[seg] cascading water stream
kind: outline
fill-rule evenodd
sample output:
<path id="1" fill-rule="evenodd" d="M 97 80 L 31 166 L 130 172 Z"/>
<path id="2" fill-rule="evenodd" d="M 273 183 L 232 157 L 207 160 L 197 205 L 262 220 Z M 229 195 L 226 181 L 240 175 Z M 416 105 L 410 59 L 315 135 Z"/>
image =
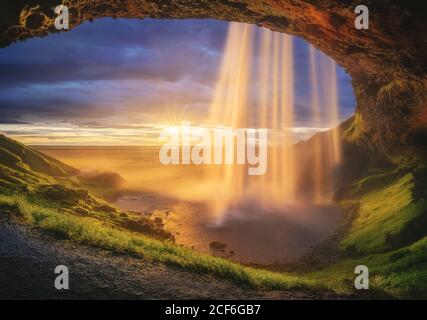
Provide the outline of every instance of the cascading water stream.
<path id="1" fill-rule="evenodd" d="M 293 134 L 294 120 L 294 80 L 293 37 L 263 28 L 256 30 L 252 25 L 230 23 L 218 80 L 210 110 L 210 122 L 221 128 L 268 128 L 268 163 L 266 175 L 248 178 L 244 164 L 221 164 L 219 171 L 211 172 L 211 177 L 221 188 L 212 204 L 212 210 L 218 221 L 231 208 L 246 200 L 257 201 L 262 207 L 279 208 L 286 204 L 291 204 L 301 200 L 298 188 L 298 163 L 293 145 L 295 138 Z M 339 120 L 339 112 L 337 94 L 336 65 L 333 60 L 323 55 L 319 57 L 314 48 L 310 47 L 309 61 L 311 78 L 312 120 L 314 126 L 319 127 L 327 114 L 326 124 L 330 127 L 337 125 Z M 330 138 L 326 143 L 318 138 L 314 144 L 312 173 L 313 181 L 313 193 L 312 202 L 319 204 L 331 202 L 332 172 L 341 161 L 341 150 L 338 130 L 334 130 Z M 256 96 L 256 117 L 251 117 L 250 102 L 252 96 Z"/>
<path id="2" fill-rule="evenodd" d="M 310 45 L 309 53 L 310 71 L 312 123 L 317 127 L 325 126 L 332 128 L 339 124 L 339 115 L 338 92 L 336 74 L 336 64 L 332 59 L 322 54 L 317 54 L 314 47 Z M 341 148 L 339 128 L 335 128 L 327 137 L 328 139 L 322 139 L 318 136 L 314 141 L 313 154 L 313 202 L 317 204 L 326 204 L 332 202 L 333 182 L 333 174 L 335 170 L 341 164 Z"/>

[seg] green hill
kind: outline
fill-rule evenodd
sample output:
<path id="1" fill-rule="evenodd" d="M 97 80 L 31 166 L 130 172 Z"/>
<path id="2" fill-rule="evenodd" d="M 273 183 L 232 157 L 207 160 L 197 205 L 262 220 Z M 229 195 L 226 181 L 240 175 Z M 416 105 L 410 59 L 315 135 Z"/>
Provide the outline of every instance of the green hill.
<path id="1" fill-rule="evenodd" d="M 0 135 L 0 164 L 8 166 L 7 165 L 15 163 L 26 166 L 25 168 L 38 173 L 53 176 L 59 176 L 57 177 L 73 175 L 78 174 L 78 170 L 55 159 L 30 148 L 18 142 L 3 135 Z"/>
<path id="2" fill-rule="evenodd" d="M 16 206 L 16 201 L 34 205 L 42 211 L 45 209 L 54 210 L 63 214 L 94 219 L 105 225 L 144 234 L 163 239 L 172 239 L 172 235 L 164 230 L 152 221 L 133 212 L 123 212 L 88 191 L 98 176 L 88 177 L 79 175 L 79 171 L 72 167 L 5 136 L 0 134 L 0 210 L 9 212 L 20 210 Z M 119 179 L 116 175 L 110 173 L 100 174 L 105 186 L 105 176 L 111 180 L 110 176 Z"/>

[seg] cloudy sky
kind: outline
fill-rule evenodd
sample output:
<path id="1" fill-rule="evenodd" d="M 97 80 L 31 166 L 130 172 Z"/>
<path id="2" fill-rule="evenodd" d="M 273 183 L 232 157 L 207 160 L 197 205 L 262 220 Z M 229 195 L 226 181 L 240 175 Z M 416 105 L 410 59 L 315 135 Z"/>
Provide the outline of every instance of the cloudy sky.
<path id="1" fill-rule="evenodd" d="M 202 123 L 207 115 L 220 64 L 228 27 L 228 23 L 210 20 L 130 20 L 106 18 L 82 25 L 66 33 L 54 34 L 44 38 L 36 38 L 14 44 L 0 50 L 0 131 L 29 144 L 71 145 L 78 144 L 91 145 L 114 144 L 142 144 L 157 137 L 160 124 L 187 121 Z M 296 131 L 306 135 L 316 129 L 310 118 L 310 87 L 308 59 L 308 43 L 295 37 L 294 58 Z M 340 116 L 343 121 L 354 112 L 355 104 L 349 77 L 342 69 L 338 68 Z M 326 119 L 322 127 L 328 126 Z"/>

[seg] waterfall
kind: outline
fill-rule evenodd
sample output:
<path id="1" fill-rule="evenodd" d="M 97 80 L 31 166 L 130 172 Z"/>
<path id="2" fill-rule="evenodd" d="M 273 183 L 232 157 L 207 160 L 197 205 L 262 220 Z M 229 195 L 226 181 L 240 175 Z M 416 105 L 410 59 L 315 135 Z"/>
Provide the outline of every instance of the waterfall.
<path id="1" fill-rule="evenodd" d="M 210 178 L 218 184 L 218 193 L 212 203 L 212 211 L 219 222 L 225 212 L 247 200 L 256 201 L 261 205 L 271 207 L 278 207 L 299 201 L 297 169 L 298 163 L 293 145 L 295 138 L 293 133 L 294 121 L 294 82 L 293 37 L 263 28 L 257 30 L 251 25 L 236 23 L 230 23 L 222 61 L 210 109 L 210 122 L 219 128 L 268 128 L 268 168 L 266 174 L 258 177 L 247 177 L 244 165 L 221 164 L 218 171 L 210 170 Z M 329 126 L 337 125 L 339 120 L 339 110 L 337 93 L 336 66 L 333 60 L 325 56 L 318 57 L 313 47 L 310 47 L 309 61 L 311 80 L 311 97 L 312 121 L 314 126 L 319 128 L 326 113 L 328 117 L 327 122 Z M 319 204 L 330 201 L 333 168 L 341 162 L 341 150 L 338 131 L 334 131 L 326 145 L 318 139 L 314 145 L 311 170 L 313 179 L 313 202 Z M 250 108 L 255 100 L 255 114 Z"/>

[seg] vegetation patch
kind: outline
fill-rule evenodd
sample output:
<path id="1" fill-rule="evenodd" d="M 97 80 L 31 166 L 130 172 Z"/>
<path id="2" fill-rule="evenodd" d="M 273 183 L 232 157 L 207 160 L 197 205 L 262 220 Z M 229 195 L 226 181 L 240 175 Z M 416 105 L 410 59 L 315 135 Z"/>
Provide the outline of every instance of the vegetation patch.
<path id="1" fill-rule="evenodd" d="M 146 259 L 160 262 L 190 271 L 211 274 L 256 288 L 273 290 L 278 289 L 302 288 L 321 289 L 325 287 L 315 280 L 294 275 L 281 273 L 276 273 L 266 270 L 247 267 L 228 260 L 207 255 L 175 244 L 169 241 L 160 241 L 141 234 L 115 228 L 95 218 L 75 216 L 67 213 L 60 213 L 55 209 L 43 207 L 39 204 L 29 202 L 24 196 L 8 196 L 0 195 L 0 207 L 10 212 L 16 212 L 20 218 L 38 228 L 48 231 L 58 237 L 116 252 L 136 254 Z"/>
<path id="2" fill-rule="evenodd" d="M 120 253 L 129 254 L 175 266 L 191 272 L 205 273 L 228 279 L 253 288 L 270 290 L 305 289 L 326 291 L 346 295 L 399 297 L 427 297 L 427 211 L 426 196 L 427 168 L 421 166 L 414 168 L 409 165 L 383 171 L 371 169 L 370 174 L 344 188 L 339 194 L 339 202 L 346 214 L 351 216 L 351 222 L 337 249 L 345 253 L 345 258 L 313 272 L 275 272 L 243 265 L 221 258 L 208 255 L 174 244 L 171 235 L 162 229 L 162 224 L 132 212 L 123 212 L 84 189 L 75 175 L 65 173 L 74 171 L 59 161 L 50 159 L 0 135 L 0 214 L 16 214 L 23 221 L 56 237 Z M 367 265 L 370 275 L 370 291 L 354 290 L 354 270 L 357 265 Z M 63 175 L 51 175 L 52 171 Z"/>
<path id="3" fill-rule="evenodd" d="M 386 252 L 412 243 L 427 235 L 427 204 L 426 199 L 417 195 L 415 191 L 417 182 L 413 173 L 395 171 L 391 173 L 374 175 L 363 179 L 354 185 L 354 189 L 351 193 L 353 197 L 359 197 L 357 213 L 347 235 L 341 243 L 341 248 L 351 254 L 359 256 L 373 253 Z"/>

